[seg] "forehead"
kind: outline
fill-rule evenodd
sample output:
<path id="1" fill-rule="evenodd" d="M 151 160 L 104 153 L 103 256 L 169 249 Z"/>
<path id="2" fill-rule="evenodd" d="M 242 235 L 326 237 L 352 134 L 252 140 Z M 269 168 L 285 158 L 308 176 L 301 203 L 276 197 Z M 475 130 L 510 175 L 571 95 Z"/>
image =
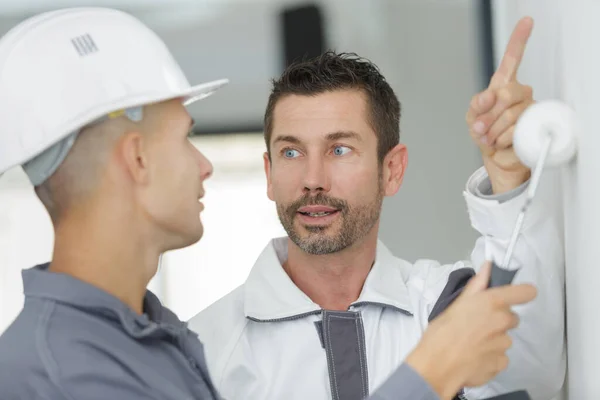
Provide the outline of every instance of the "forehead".
<path id="1" fill-rule="evenodd" d="M 190 125 L 193 121 L 186 108 L 179 99 L 176 99 L 150 105 L 146 107 L 143 122 L 147 125 L 150 130 L 160 132 L 162 136 L 169 137 L 178 136 L 173 134 L 180 131 L 186 134 L 189 129 Z"/>
<path id="2" fill-rule="evenodd" d="M 182 103 L 181 99 L 174 99 L 160 103 L 155 104 L 154 112 L 161 117 L 166 121 L 176 123 L 186 123 L 191 119 L 188 111 L 186 107 Z"/>
<path id="3" fill-rule="evenodd" d="M 355 132 L 365 139 L 369 137 L 375 138 L 374 132 L 369 123 L 368 116 L 367 99 L 365 94 L 358 90 L 341 90 L 337 91 L 327 92 L 313 96 L 297 95 L 288 95 L 279 100 L 275 107 L 273 114 L 273 124 L 271 140 L 275 139 L 278 135 L 289 135 L 294 136 L 301 140 L 308 141 L 315 138 L 322 138 L 332 132 L 344 132 L 348 131 Z"/>

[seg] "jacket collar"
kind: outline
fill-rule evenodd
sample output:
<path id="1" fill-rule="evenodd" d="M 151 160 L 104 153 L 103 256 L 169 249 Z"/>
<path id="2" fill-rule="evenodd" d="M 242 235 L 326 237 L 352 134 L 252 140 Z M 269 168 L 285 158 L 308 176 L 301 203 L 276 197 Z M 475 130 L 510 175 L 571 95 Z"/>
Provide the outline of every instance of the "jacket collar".
<path id="1" fill-rule="evenodd" d="M 282 237 L 271 240 L 259 257 L 252 269 L 245 283 L 244 305 L 246 317 L 253 320 L 265 322 L 300 318 L 307 315 L 321 313 L 321 307 L 315 303 L 295 285 L 284 270 L 282 264 L 287 260 L 288 238 Z M 352 305 L 357 306 L 372 304 L 391 308 L 412 316 L 412 309 L 404 276 L 410 264 L 393 256 L 382 242 L 378 241 L 376 253 L 376 260 L 366 280 L 359 298 Z"/>
<path id="2" fill-rule="evenodd" d="M 186 324 L 178 319 L 176 315 L 162 305 L 158 298 L 152 292 L 147 291 L 143 300 L 144 314 L 140 315 L 116 297 L 94 286 L 63 273 L 55 273 L 48 270 L 50 264 L 46 263 L 22 271 L 24 293 L 27 298 L 35 298 L 54 301 L 82 310 L 90 315 L 94 315 L 99 318 L 117 321 L 129 335 L 137 338 L 158 335 L 163 331 L 176 335 L 187 328 Z"/>

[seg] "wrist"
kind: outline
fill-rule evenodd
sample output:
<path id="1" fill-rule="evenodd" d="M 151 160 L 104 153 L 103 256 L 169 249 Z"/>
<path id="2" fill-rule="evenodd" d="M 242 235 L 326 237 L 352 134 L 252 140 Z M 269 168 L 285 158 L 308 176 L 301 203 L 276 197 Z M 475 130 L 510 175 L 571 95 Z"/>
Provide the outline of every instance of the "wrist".
<path id="1" fill-rule="evenodd" d="M 499 171 L 492 167 L 488 167 L 486 164 L 486 170 L 492 187 L 492 191 L 494 195 L 506 193 L 511 191 L 519 187 L 531 177 L 531 170 L 525 167 L 521 169 L 513 171 Z"/>
<path id="2" fill-rule="evenodd" d="M 518 188 L 530 178 L 530 171 L 518 177 L 513 179 L 494 179 L 490 178 L 493 194 L 497 195 L 509 192 Z"/>
<path id="3" fill-rule="evenodd" d="M 431 354 L 420 344 L 414 351 L 409 354 L 405 361 L 408 365 L 426 381 L 442 400 L 450 400 L 454 398 L 464 385 L 464 380 L 461 375 L 460 369 L 455 366 L 453 361 L 443 354 Z"/>

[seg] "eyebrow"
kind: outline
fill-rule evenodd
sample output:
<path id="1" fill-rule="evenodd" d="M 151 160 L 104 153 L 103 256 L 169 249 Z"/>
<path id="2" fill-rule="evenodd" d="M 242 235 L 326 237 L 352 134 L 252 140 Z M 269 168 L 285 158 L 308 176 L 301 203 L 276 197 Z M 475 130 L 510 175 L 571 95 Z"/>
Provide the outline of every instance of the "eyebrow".
<path id="1" fill-rule="evenodd" d="M 290 135 L 282 135 L 278 136 L 274 139 L 273 144 L 275 144 L 279 142 L 285 142 L 295 144 L 299 144 L 302 142 L 297 137 Z"/>
<path id="2" fill-rule="evenodd" d="M 333 132 L 326 135 L 325 137 L 327 141 L 336 141 L 342 139 L 354 139 L 362 142 L 362 139 L 358 133 L 351 131 L 336 131 L 338 132 Z M 283 135 L 275 137 L 273 144 L 280 142 L 285 142 L 295 144 L 300 144 L 301 140 L 295 136 L 289 135 Z"/>
<path id="3" fill-rule="evenodd" d="M 336 132 L 330 133 L 325 137 L 329 141 L 334 141 L 342 139 L 354 139 L 358 141 L 362 141 L 362 139 L 358 133 L 351 131 L 340 131 Z"/>

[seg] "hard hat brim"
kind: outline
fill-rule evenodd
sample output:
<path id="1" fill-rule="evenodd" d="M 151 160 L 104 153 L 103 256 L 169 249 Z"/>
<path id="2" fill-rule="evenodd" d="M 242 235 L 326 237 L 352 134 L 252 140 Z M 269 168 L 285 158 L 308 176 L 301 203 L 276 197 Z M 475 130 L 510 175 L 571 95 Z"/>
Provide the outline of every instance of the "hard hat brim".
<path id="1" fill-rule="evenodd" d="M 197 85 L 192 87 L 180 95 L 184 99 L 183 104 L 187 106 L 195 102 L 205 98 L 211 95 L 221 88 L 229 83 L 229 79 L 221 79 Z"/>

